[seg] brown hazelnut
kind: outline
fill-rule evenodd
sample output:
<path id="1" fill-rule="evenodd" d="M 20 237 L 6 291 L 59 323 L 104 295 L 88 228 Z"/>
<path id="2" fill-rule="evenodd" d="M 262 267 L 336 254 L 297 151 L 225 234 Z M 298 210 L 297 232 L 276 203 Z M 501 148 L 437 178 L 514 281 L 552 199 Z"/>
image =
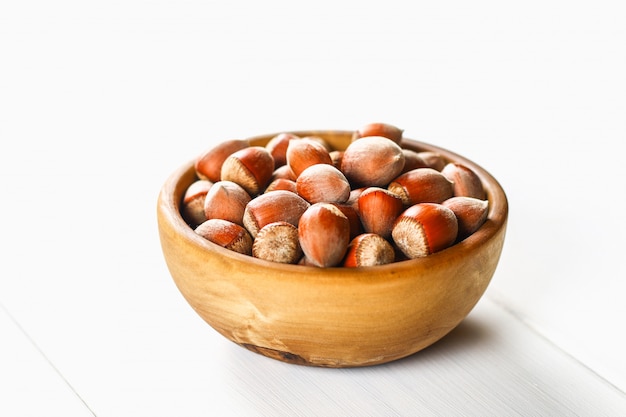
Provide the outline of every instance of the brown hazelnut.
<path id="1" fill-rule="evenodd" d="M 453 183 L 440 172 L 430 168 L 418 168 L 401 174 L 388 185 L 387 189 L 401 198 L 405 206 L 410 206 L 417 203 L 428 202 L 440 203 L 453 196 Z"/>
<path id="2" fill-rule="evenodd" d="M 360 194 L 358 201 L 358 213 L 365 232 L 377 234 L 388 240 L 391 236 L 391 231 L 394 223 L 399 214 L 403 211 L 404 205 L 400 197 L 386 189 L 378 187 L 369 187 Z"/>
<path id="3" fill-rule="evenodd" d="M 276 168 L 275 169 L 272 175 L 271 181 L 272 181 L 276 179 L 288 179 L 294 181 L 296 180 L 296 176 L 288 165 L 283 165 Z"/>
<path id="4" fill-rule="evenodd" d="M 455 243 L 458 232 L 458 223 L 454 212 L 441 204 L 433 203 L 419 203 L 408 208 L 397 218 L 392 231 L 392 238 L 397 247 L 409 258 L 413 259 L 426 256 L 444 249 Z"/>
<path id="5" fill-rule="evenodd" d="M 356 205 L 345 203 L 332 203 L 348 218 L 350 226 L 350 239 L 352 239 L 363 232 L 363 226 L 357 210 Z"/>
<path id="6" fill-rule="evenodd" d="M 249 140 L 232 139 L 224 141 L 202 153 L 196 160 L 194 165 L 197 176 L 201 179 L 207 179 L 212 182 L 218 182 L 221 178 L 221 167 L 226 158 L 235 152 L 250 146 Z"/>
<path id="7" fill-rule="evenodd" d="M 352 205 L 358 213 L 358 199 L 364 190 L 368 188 L 369 187 L 358 187 L 360 188 L 355 188 L 351 190 L 350 195 L 346 204 L 351 205 Z"/>
<path id="8" fill-rule="evenodd" d="M 297 194 L 296 182 L 293 180 L 285 178 L 277 178 L 272 180 L 265 190 L 265 193 L 278 190 L 284 190 L 293 192 Z"/>
<path id="9" fill-rule="evenodd" d="M 308 136 L 304 136 L 303 138 L 305 139 L 314 141 L 318 143 L 324 147 L 329 153 L 332 151 L 332 148 L 326 139 L 325 139 L 320 136 L 315 135 L 312 135 Z"/>
<path id="10" fill-rule="evenodd" d="M 206 219 L 217 218 L 230 221 L 243 226 L 243 216 L 245 208 L 251 199 L 250 195 L 238 184 L 234 182 L 225 180 L 216 182 L 211 188 L 205 197 L 204 206 L 204 212 Z"/>
<path id="11" fill-rule="evenodd" d="M 286 151 L 290 140 L 300 138 L 296 135 L 292 133 L 283 132 L 285 133 L 280 133 L 275 136 L 271 138 L 265 146 L 274 159 L 275 168 L 276 168 L 286 165 Z"/>
<path id="12" fill-rule="evenodd" d="M 204 222 L 194 229 L 197 234 L 210 241 L 218 245 L 230 250 L 247 255 L 251 255 L 252 239 L 250 235 L 246 229 L 239 225 L 222 219 L 209 219 Z"/>
<path id="13" fill-rule="evenodd" d="M 302 250 L 308 261 L 312 264 L 319 267 L 329 267 L 336 266 L 340 264 L 346 252 L 350 239 L 350 226 L 348 218 L 334 205 L 330 203 L 315 203 L 308 208 L 302 215 L 298 225 L 299 239 Z"/>
<path id="14" fill-rule="evenodd" d="M 181 207 L 181 214 L 186 222 L 193 227 L 195 227 L 205 221 L 206 217 L 204 211 L 204 204 L 206 195 L 213 184 L 210 180 L 195 180 L 185 191 Z"/>
<path id="15" fill-rule="evenodd" d="M 260 229 L 267 224 L 280 221 L 284 221 L 297 226 L 301 216 L 310 205 L 307 201 L 295 193 L 284 190 L 278 190 L 262 194 L 251 200 L 247 205 L 244 211 L 243 224 L 254 238 Z"/>
<path id="16" fill-rule="evenodd" d="M 332 161 L 328 149 L 321 143 L 317 140 L 307 137 L 290 141 L 286 153 L 286 158 L 287 164 L 291 169 L 297 180 L 297 178 L 303 170 L 312 165 L 319 164 L 327 164 L 332 165 Z"/>
<path id="17" fill-rule="evenodd" d="M 251 146 L 234 153 L 227 157 L 222 165 L 221 174 L 221 180 L 225 180 L 235 182 L 241 186 L 252 196 L 257 195 L 263 191 L 271 179 L 274 169 L 274 162 L 272 156 L 264 147 L 258 146 Z"/>
<path id="18" fill-rule="evenodd" d="M 395 251 L 392 245 L 385 239 L 378 234 L 370 233 L 365 233 L 357 236 L 351 240 L 346 254 L 343 261 L 343 267 L 360 267 L 382 265 L 395 262 Z"/>

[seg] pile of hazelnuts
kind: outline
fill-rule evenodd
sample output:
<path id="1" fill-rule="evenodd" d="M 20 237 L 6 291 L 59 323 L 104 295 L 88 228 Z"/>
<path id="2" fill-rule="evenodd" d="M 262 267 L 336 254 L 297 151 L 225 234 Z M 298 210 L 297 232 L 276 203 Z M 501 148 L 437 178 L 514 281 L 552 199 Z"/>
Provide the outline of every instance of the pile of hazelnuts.
<path id="1" fill-rule="evenodd" d="M 381 265 L 403 260 L 423 257 L 442 250 L 466 238 L 480 228 L 487 218 L 488 202 L 481 180 L 473 170 L 462 164 L 448 161 L 435 152 L 402 148 L 403 130 L 386 123 L 370 123 L 354 131 L 352 140 L 344 150 L 335 150 L 321 137 L 280 133 L 269 140 L 265 146 L 254 146 L 247 140 L 233 139 L 222 142 L 198 156 L 194 165 L 196 179 L 185 192 L 181 206 L 181 215 L 197 234 L 220 246 L 240 253 L 275 262 L 323 267 L 357 267 Z"/>

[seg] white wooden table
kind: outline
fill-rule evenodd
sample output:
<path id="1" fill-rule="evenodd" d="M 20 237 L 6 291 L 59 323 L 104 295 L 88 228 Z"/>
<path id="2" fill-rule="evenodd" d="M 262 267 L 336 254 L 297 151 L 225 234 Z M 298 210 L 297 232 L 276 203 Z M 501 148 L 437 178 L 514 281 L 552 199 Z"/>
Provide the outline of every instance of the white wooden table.
<path id="1" fill-rule="evenodd" d="M 622 154 L 617 145 L 626 138 L 626 70 L 624 13 L 618 1 L 600 1 L 588 6 L 550 1 L 514 5 L 480 2 L 355 4 L 320 1 L 315 8 L 284 1 L 211 3 L 207 2 L 141 1 L 87 3 L 65 1 L 0 2 L 0 295 L 0 416 L 152 416 L 626 416 L 626 364 L 623 357 L 626 280 L 623 253 L 626 226 L 619 211 L 626 205 Z M 502 182 L 511 204 L 510 222 L 502 258 L 488 291 L 467 319 L 440 342 L 402 361 L 360 369 L 326 369 L 291 365 L 251 353 L 220 337 L 191 310 L 173 284 L 161 255 L 156 225 L 156 197 L 163 182 L 175 168 L 222 139 L 294 129 L 351 129 L 371 121 L 386 121 L 404 128 L 407 136 L 457 151 L 484 166 Z"/>

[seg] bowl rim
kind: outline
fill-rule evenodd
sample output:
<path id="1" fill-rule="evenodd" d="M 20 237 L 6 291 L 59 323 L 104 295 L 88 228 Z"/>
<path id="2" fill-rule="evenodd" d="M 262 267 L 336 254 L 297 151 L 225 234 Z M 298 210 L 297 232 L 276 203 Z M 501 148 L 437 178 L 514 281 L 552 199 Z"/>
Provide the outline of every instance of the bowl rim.
<path id="1" fill-rule="evenodd" d="M 481 247 L 497 236 L 507 224 L 509 207 L 506 193 L 498 181 L 484 168 L 466 157 L 444 148 L 424 141 L 404 137 L 400 146 L 419 151 L 433 151 L 443 156 L 446 160 L 460 163 L 475 171 L 483 183 L 489 203 L 488 218 L 478 230 L 468 237 L 443 250 L 422 258 L 402 260 L 383 265 L 350 268 L 339 266 L 321 268 L 315 266 L 279 263 L 257 258 L 230 250 L 211 242 L 195 233 L 191 226 L 183 219 L 180 208 L 185 190 L 193 180 L 197 179 L 194 164 L 196 159 L 191 159 L 179 167 L 168 176 L 159 193 L 157 216 L 168 222 L 177 231 L 180 238 L 209 253 L 213 253 L 235 263 L 246 263 L 276 274 L 293 274 L 305 277 L 313 275 L 319 276 L 320 271 L 329 271 L 334 276 L 356 277 L 360 279 L 374 279 L 391 274 L 402 275 L 402 271 L 424 269 L 441 262 L 442 257 L 458 258 Z M 354 131 L 342 130 L 296 130 L 287 132 L 300 136 L 352 135 Z M 253 145 L 262 145 L 282 131 L 274 133 L 253 136 L 246 139 Z"/>

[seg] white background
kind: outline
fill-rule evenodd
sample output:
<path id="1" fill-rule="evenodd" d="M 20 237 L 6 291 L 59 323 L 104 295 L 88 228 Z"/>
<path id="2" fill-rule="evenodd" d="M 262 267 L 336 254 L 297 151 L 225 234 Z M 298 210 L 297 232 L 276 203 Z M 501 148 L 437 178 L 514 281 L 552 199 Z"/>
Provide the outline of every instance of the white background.
<path id="1" fill-rule="evenodd" d="M 482 165 L 500 181 L 509 196 L 510 220 L 503 256 L 486 297 L 619 389 L 626 390 L 626 342 L 623 336 L 626 291 L 623 145 L 626 135 L 626 14 L 620 1 L 536 1 L 346 2 L 325 0 L 307 3 L 283 1 L 0 1 L 0 238 L 3 244 L 0 306 L 89 404 L 97 403 L 112 377 L 121 381 L 142 374 L 145 382 L 163 372 L 173 379 L 183 360 L 204 349 L 190 336 L 212 331 L 187 308 L 167 275 L 156 232 L 155 205 L 159 188 L 173 170 L 209 146 L 223 140 L 293 129 L 353 129 L 370 121 L 386 121 L 405 129 L 405 135 L 456 151 Z M 119 392 L 109 407 L 128 405 L 142 388 L 133 394 Z"/>

